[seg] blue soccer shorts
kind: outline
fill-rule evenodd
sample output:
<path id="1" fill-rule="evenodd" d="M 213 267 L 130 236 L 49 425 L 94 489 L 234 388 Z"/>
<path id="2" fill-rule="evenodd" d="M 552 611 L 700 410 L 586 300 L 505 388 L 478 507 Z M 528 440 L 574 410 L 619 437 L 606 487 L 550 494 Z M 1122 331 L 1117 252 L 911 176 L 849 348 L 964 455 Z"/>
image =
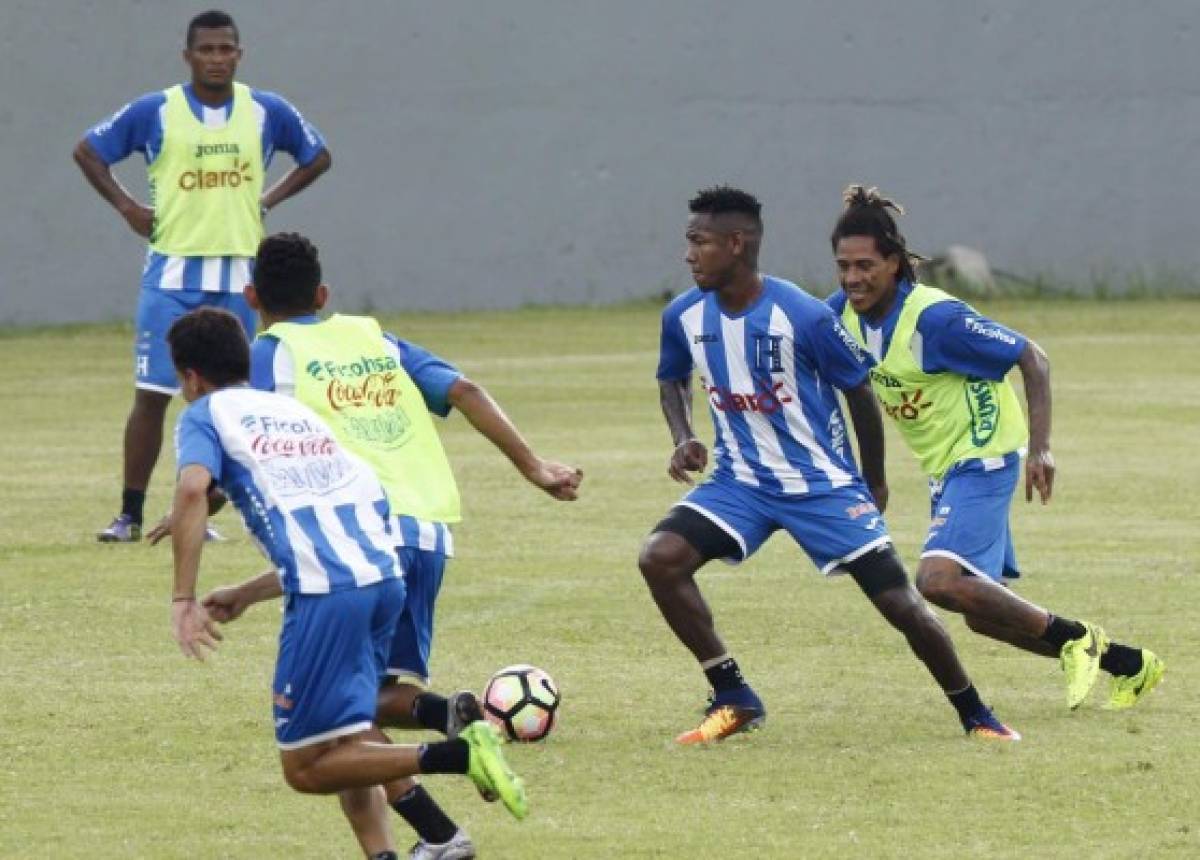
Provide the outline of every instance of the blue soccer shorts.
<path id="1" fill-rule="evenodd" d="M 740 548 L 740 556 L 724 560 L 734 564 L 749 558 L 778 529 L 785 529 L 824 575 L 836 572 L 841 564 L 851 561 L 875 548 L 891 542 L 886 526 L 865 485 L 858 479 L 848 486 L 792 495 L 775 494 L 719 475 L 693 489 L 677 504 L 700 513 L 733 538 Z"/>
<path id="2" fill-rule="evenodd" d="M 966 460 L 957 464 L 939 481 L 930 480 L 931 502 L 931 523 L 921 557 L 943 557 L 951 559 L 972 573 L 997 581 L 1020 576 L 1011 536 L 1009 513 L 1012 496 L 1020 476 L 1020 454 L 1015 452 L 1004 457 Z"/>
<path id="3" fill-rule="evenodd" d="M 284 750 L 300 748 L 366 730 L 374 723 L 377 697 L 396 623 L 405 602 L 405 580 L 393 577 L 372 585 L 324 594 L 286 594 L 273 689 L 273 710 L 277 745 Z"/>
<path id="4" fill-rule="evenodd" d="M 398 620 L 387 658 L 386 674 L 401 683 L 427 687 L 430 679 L 429 666 L 434 628 L 435 605 L 442 584 L 449 548 L 444 542 L 440 548 L 422 549 L 416 540 L 410 545 L 395 548 L 406 576 L 407 595 L 404 608 Z M 437 526 L 438 532 L 449 539 L 449 530 L 441 524 L 424 524 Z"/>
<path id="5" fill-rule="evenodd" d="M 250 341 L 253 337 L 256 327 L 256 314 L 249 306 L 241 293 L 227 293 L 192 291 L 170 291 L 142 288 L 137 308 L 134 351 L 135 365 L 135 387 L 173 395 L 178 392 L 179 387 L 166 338 L 167 332 L 175 320 L 197 307 L 218 307 L 231 311 L 240 319 Z"/>

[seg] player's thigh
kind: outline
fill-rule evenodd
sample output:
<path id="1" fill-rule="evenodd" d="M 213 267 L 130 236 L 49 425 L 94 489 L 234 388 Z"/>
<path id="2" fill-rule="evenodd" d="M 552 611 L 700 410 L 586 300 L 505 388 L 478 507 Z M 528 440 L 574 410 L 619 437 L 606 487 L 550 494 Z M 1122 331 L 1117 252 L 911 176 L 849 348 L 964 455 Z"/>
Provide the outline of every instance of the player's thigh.
<path id="1" fill-rule="evenodd" d="M 398 547 L 397 551 L 404 574 L 407 593 L 389 648 L 385 673 L 399 682 L 426 686 L 430 676 L 429 667 L 433 639 L 436 604 L 443 580 L 447 558 L 440 552 L 423 550 L 412 547 Z"/>
<path id="2" fill-rule="evenodd" d="M 747 559 L 757 551 L 777 527 L 768 503 L 750 488 L 741 486 L 737 482 L 712 480 L 695 487 L 677 503 L 652 532 L 651 537 L 667 532 L 679 535 L 696 551 L 704 562 L 716 558 L 735 565 Z"/>
<path id="3" fill-rule="evenodd" d="M 822 574 L 831 574 L 863 555 L 892 542 L 884 520 L 864 484 L 857 482 L 847 486 L 815 491 L 782 499 L 779 503 L 778 517 L 781 523 Z"/>
<path id="4" fill-rule="evenodd" d="M 1014 458 L 1013 462 L 999 469 L 987 470 L 978 465 L 951 471 L 943 481 L 939 493 L 935 496 L 930 525 L 921 556 L 923 566 L 928 566 L 926 560 L 945 559 L 972 573 L 999 581 L 1005 576 L 1016 577 L 1018 571 L 1009 522 L 1011 499 L 1019 478 L 1020 462 Z"/>
<path id="5" fill-rule="evenodd" d="M 369 729 L 374 719 L 379 681 L 383 667 L 380 659 L 384 643 L 390 639 L 405 594 L 402 582 L 390 578 L 377 584 L 320 595 L 287 595 L 273 687 L 273 709 L 277 745 L 283 750 L 298 749 Z"/>

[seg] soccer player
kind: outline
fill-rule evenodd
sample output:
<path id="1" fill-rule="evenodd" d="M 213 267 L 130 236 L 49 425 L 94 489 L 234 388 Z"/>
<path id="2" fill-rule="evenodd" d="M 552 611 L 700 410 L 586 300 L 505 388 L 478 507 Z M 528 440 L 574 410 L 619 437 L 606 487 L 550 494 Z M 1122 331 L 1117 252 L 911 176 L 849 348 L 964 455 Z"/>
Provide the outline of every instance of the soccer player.
<path id="1" fill-rule="evenodd" d="M 233 80 L 242 52 L 234 19 L 222 12 L 210 11 L 194 17 L 188 25 L 183 59 L 191 71 L 191 82 L 139 97 L 90 130 L 74 149 L 74 158 L 88 181 L 137 234 L 149 240 L 135 324 L 135 395 L 124 433 L 122 504 L 120 514 L 96 536 L 103 542 L 140 541 L 146 491 L 161 448 L 166 408 L 177 387 L 164 336 L 172 322 L 192 307 L 209 306 L 228 308 L 242 320 L 249 337 L 254 333 L 254 318 L 241 293 L 250 276 L 250 263 L 263 233 L 263 213 L 307 187 L 331 166 L 331 156 L 319 132 L 279 95 L 250 88 Z M 133 198 L 114 176 L 110 167 L 137 151 L 145 157 L 151 193 L 150 207 Z M 264 189 L 264 175 L 276 151 L 288 152 L 298 165 L 269 189 Z"/>
<path id="2" fill-rule="evenodd" d="M 245 289 L 249 304 L 259 312 L 264 331 L 251 347 L 251 385 L 293 396 L 317 412 L 332 427 L 341 444 L 368 462 L 384 484 L 394 517 L 394 534 L 413 560 L 406 567 L 408 597 L 389 656 L 387 684 L 380 690 L 378 721 L 383 726 L 432 729 L 454 735 L 466 722 L 483 718 L 475 694 L 463 690 L 447 698 L 429 690 L 429 666 L 435 607 L 447 559 L 454 554 L 450 525 L 462 519 L 457 486 L 431 415 L 444 417 L 454 408 L 505 455 L 525 479 L 557 500 L 575 500 L 582 476 L 581 470 L 538 457 L 488 392 L 442 359 L 415 344 L 383 332 L 375 318 L 336 314 L 322 320 L 318 314 L 328 300 L 317 249 L 303 235 L 288 233 L 266 237 L 257 252 L 253 283 Z M 446 816 L 421 785 L 411 782 L 388 786 L 389 801 L 421 837 L 415 857 L 457 856 L 471 845 L 469 837 Z"/>
<path id="3" fill-rule="evenodd" d="M 716 428 L 715 470 L 709 479 L 689 492 L 656 527 L 642 547 L 638 566 L 669 627 L 698 660 L 714 692 L 700 726 L 677 737 L 682 745 L 716 741 L 762 724 L 767 712 L 716 632 L 712 615 L 695 581 L 695 573 L 710 560 L 719 558 L 735 564 L 747 559 L 779 528 L 788 531 L 822 573 L 848 572 L 885 619 L 900 631 L 951 701 L 968 735 L 1012 741 L 1020 737 L 994 717 L 970 682 L 941 623 L 913 588 L 892 546 L 882 518 L 886 500 L 882 418 L 866 378 L 872 361 L 825 305 L 790 282 L 758 273 L 757 258 L 763 235 L 760 202 L 742 190 L 721 186 L 703 190 L 691 201 L 685 258 L 697 286 L 673 300 L 663 313 L 658 375 L 662 408 L 675 446 L 667 472 L 677 481 L 692 484 L 688 472 L 701 472 L 709 462 L 707 448 L 695 437 L 691 417 L 691 375 L 697 371 Z M 834 388 L 844 392 L 858 438 L 866 482 L 856 469 Z"/>
<path id="4" fill-rule="evenodd" d="M 172 632 L 185 656 L 202 659 L 221 637 L 214 621 L 229 622 L 254 603 L 283 594 L 284 612 L 273 690 L 275 732 L 286 782 L 300 793 L 337 794 L 368 857 L 395 857 L 381 784 L 421 773 L 466 773 L 482 792 L 497 794 L 518 819 L 528 812 L 523 785 L 503 761 L 497 732 L 486 721 L 471 722 L 455 739 L 424 745 L 395 746 L 366 740 L 374 719 L 379 678 L 405 597 L 404 574 L 413 561 L 412 550 L 395 551 L 385 490 L 367 464 L 345 451 L 323 420 L 296 399 L 249 388 L 249 348 L 239 319 L 223 309 L 201 308 L 179 317 L 166 334 L 187 407 L 177 422 L 178 478 L 171 527 L 175 571 L 171 615 Z M 274 569 L 233 588 L 220 589 L 199 603 L 196 590 L 210 491 L 215 485 L 232 501 Z"/>
<path id="5" fill-rule="evenodd" d="M 831 235 L 841 289 L 829 301 L 857 342 L 879 363 L 871 372 L 871 386 L 930 479 L 932 519 L 917 572 L 917 587 L 930 602 L 963 615 L 971 630 L 1038 654 L 1059 658 L 1065 674 L 1069 708 L 1081 705 L 1103 669 L 1112 675 L 1106 708 L 1129 708 L 1160 682 L 1166 666 L 1153 652 L 1112 641 L 1099 626 L 1052 613 L 1020 597 L 1004 585 L 1019 574 L 1008 521 L 1009 508 L 1021 476 L 1020 460 L 1028 441 L 1024 486 L 1027 502 L 1036 491 L 1043 505 L 1050 502 L 1056 468 L 1050 449 L 1051 403 L 1048 357 L 1034 341 L 987 318 L 949 294 L 916 282 L 910 253 L 890 211 L 902 214 L 902 208 L 873 189 L 851 184 L 844 193 L 845 208 Z M 1016 366 L 1022 375 L 1029 418 L 1028 430 L 1016 392 L 1006 376 Z"/>

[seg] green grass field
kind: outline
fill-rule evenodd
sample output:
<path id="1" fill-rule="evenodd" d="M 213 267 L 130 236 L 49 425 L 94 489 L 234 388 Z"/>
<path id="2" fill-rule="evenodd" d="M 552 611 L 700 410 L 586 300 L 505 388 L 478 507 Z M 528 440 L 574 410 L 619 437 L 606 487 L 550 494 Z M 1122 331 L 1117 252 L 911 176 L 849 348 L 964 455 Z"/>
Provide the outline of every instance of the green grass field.
<path id="1" fill-rule="evenodd" d="M 1165 683 L 1134 711 L 1101 712 L 1102 687 L 1079 712 L 1067 712 L 1057 665 L 975 637 L 953 616 L 946 621 L 984 698 L 1027 738 L 1012 748 L 969 743 L 933 682 L 847 579 L 822 580 L 784 535 L 742 568 L 714 568 L 702 577 L 721 631 L 771 710 L 766 730 L 710 749 L 676 749 L 670 739 L 695 721 L 705 693 L 702 675 L 662 623 L 634 563 L 642 537 L 680 494 L 664 473 L 670 445 L 657 408 L 657 307 L 395 317 L 389 327 L 451 358 L 498 397 L 539 451 L 585 468 L 584 499 L 572 505 L 557 504 L 530 487 L 458 417 L 446 422 L 444 437 L 465 495 L 466 518 L 440 606 L 435 672 L 441 687 L 480 686 L 495 668 L 521 660 L 547 667 L 565 693 L 560 727 L 546 745 L 512 748 L 511 759 L 530 785 L 532 813 L 522 824 L 480 801 L 466 780 L 431 776 L 426 783 L 474 837 L 484 856 L 500 858 L 719 857 L 1200 857 L 1200 730 L 1196 719 L 1200 533 L 1194 491 L 1200 483 L 1200 305 L 1194 302 L 985 304 L 984 309 L 1040 341 L 1053 360 L 1058 487 L 1050 507 L 1014 505 L 1023 593 L 1053 610 L 1103 623 L 1117 638 L 1151 646 L 1169 662 Z M 96 545 L 92 534 L 116 511 L 121 433 L 130 398 L 130 330 L 118 326 L 5 332 L 0 338 L 0 431 L 6 460 L 0 483 L 0 857 L 189 858 L 354 857 L 357 849 L 332 799 L 297 796 L 282 782 L 271 731 L 269 689 L 279 611 L 263 605 L 229 628 L 221 653 L 206 666 L 184 661 L 168 630 L 169 547 Z M 892 498 L 888 520 L 907 563 L 914 563 L 928 516 L 924 488 L 908 453 L 889 434 Z M 232 513 L 217 519 L 231 541 L 207 549 L 201 587 L 230 582 L 264 569 Z M 156 477 L 146 516 L 155 520 L 168 504 L 172 469 L 168 450 Z M 413 840 L 396 818 L 401 846 Z"/>

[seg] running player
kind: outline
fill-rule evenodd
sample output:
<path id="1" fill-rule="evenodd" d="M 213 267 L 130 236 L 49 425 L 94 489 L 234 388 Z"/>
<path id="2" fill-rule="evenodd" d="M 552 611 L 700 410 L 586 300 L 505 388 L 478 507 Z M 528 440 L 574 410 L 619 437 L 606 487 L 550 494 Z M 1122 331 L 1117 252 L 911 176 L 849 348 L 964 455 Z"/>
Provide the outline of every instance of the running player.
<path id="1" fill-rule="evenodd" d="M 527 814 L 523 785 L 504 764 L 496 731 L 485 721 L 472 722 L 454 739 L 422 746 L 370 743 L 379 679 L 405 596 L 403 575 L 415 556 L 412 550 L 395 551 L 385 490 L 366 464 L 344 450 L 323 420 L 295 399 L 248 388 L 249 347 L 238 319 L 226 310 L 206 308 L 189 312 L 174 323 L 166 336 L 187 406 L 177 426 L 178 485 L 171 517 L 175 572 L 171 614 L 173 633 L 184 655 L 202 659 L 221 637 L 214 621 L 231 622 L 251 604 L 283 594 L 284 611 L 273 691 L 275 729 L 285 781 L 299 793 L 338 794 L 367 856 L 395 858 L 382 784 L 419 773 L 465 773 L 483 793 L 497 793 L 516 818 Z M 195 591 L 203 545 L 209 493 L 215 485 L 232 501 L 274 569 L 239 586 L 218 590 L 199 603 Z"/>
<path id="2" fill-rule="evenodd" d="M 241 293 L 250 278 L 250 263 L 263 233 L 263 213 L 304 189 L 329 168 L 332 159 L 321 135 L 283 97 L 235 83 L 234 76 L 242 54 L 237 27 L 230 15 L 213 10 L 194 17 L 188 25 L 183 59 L 191 71 L 191 82 L 141 96 L 89 131 L 74 149 L 74 159 L 92 186 L 149 245 L 135 323 L 135 393 L 124 436 L 122 505 L 118 516 L 96 535 L 101 542 L 133 542 L 141 539 L 145 493 L 161 449 L 163 425 L 169 400 L 178 389 L 164 337 L 172 322 L 189 309 L 202 306 L 224 307 L 237 314 L 251 337 L 255 320 Z M 112 174 L 111 166 L 138 151 L 145 157 L 151 192 L 150 206 L 136 201 Z M 269 189 L 264 189 L 264 174 L 277 150 L 288 153 L 298 165 Z"/>
<path id="3" fill-rule="evenodd" d="M 1112 676 L 1106 708 L 1129 708 L 1158 684 L 1165 670 L 1164 662 L 1150 651 L 1113 642 L 1099 626 L 1048 612 L 1002 586 L 1019 575 L 1009 527 L 1009 509 L 1021 472 L 1020 459 L 1029 444 L 1024 483 L 1027 502 L 1036 491 L 1043 505 L 1050 502 L 1056 468 L 1050 449 L 1051 405 L 1048 358 L 1034 341 L 987 318 L 945 292 L 917 282 L 905 240 L 889 210 L 902 214 L 902 208 L 873 189 L 851 184 L 844 193 L 845 208 L 830 237 L 842 288 L 829 301 L 855 339 L 879 363 L 871 372 L 872 387 L 930 479 L 932 520 L 917 573 L 917 587 L 930 602 L 963 615 L 971 630 L 1038 654 L 1059 658 L 1065 674 L 1069 708 L 1081 705 L 1103 668 Z M 1006 375 L 1015 367 L 1021 371 L 1029 416 L 1029 431 L 1016 393 Z"/>
<path id="4" fill-rule="evenodd" d="M 652 595 L 669 626 L 700 663 L 714 694 L 700 726 L 677 737 L 683 745 L 715 741 L 762 724 L 766 710 L 720 639 L 695 579 L 696 571 L 713 558 L 738 563 L 750 557 L 776 529 L 786 529 L 823 574 L 847 571 L 882 615 L 901 632 L 953 704 L 968 735 L 1016 741 L 1019 735 L 998 721 L 980 699 L 958 659 L 945 629 L 911 584 L 892 546 L 881 515 L 886 503 L 882 419 L 866 377 L 873 360 L 852 339 L 828 307 L 787 281 L 760 274 L 756 264 L 763 233 L 760 203 L 748 193 L 727 186 L 703 190 L 690 203 L 686 258 L 697 286 L 675 299 L 663 312 L 659 380 L 662 408 L 675 445 L 668 474 L 684 484 L 707 465 L 707 449 L 695 436 L 691 419 L 691 375 L 697 371 L 717 433 L 714 473 L 670 511 L 644 543 L 638 563 Z M 854 463 L 834 388 L 844 392 L 858 438 L 866 483 Z"/>
<path id="5" fill-rule="evenodd" d="M 385 488 L 395 517 L 394 530 L 413 561 L 405 567 L 408 596 L 389 657 L 387 684 L 381 689 L 377 721 L 383 726 L 433 729 L 453 736 L 468 722 L 483 717 L 474 693 L 462 690 L 447 698 L 429 690 L 429 664 L 436 603 L 447 559 L 454 554 L 450 525 L 461 520 L 459 492 L 431 415 L 444 417 L 455 408 L 509 459 L 524 478 L 557 500 L 575 500 L 582 476 L 580 470 L 538 457 L 488 392 L 448 363 L 417 345 L 383 332 L 374 318 L 336 314 L 322 320 L 317 314 L 328 300 L 317 249 L 305 237 L 290 233 L 268 236 L 257 251 L 253 284 L 245 291 L 265 330 L 251 347 L 251 385 L 296 397 L 327 420 L 342 444 L 371 464 Z M 456 857 L 473 848 L 469 836 L 450 819 L 421 785 L 411 781 L 388 786 L 389 802 L 421 837 L 413 857 Z"/>

